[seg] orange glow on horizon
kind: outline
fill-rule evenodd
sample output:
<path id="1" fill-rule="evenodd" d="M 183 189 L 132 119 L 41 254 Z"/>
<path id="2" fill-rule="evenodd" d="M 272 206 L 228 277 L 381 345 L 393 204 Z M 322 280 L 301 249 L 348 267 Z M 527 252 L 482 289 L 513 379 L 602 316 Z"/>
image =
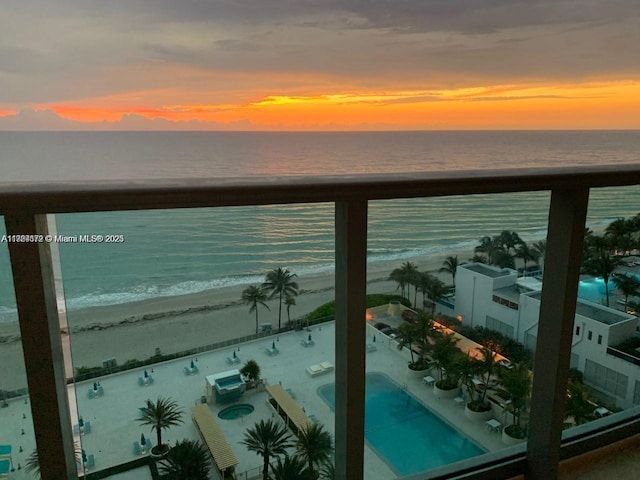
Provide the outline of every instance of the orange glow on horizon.
<path id="1" fill-rule="evenodd" d="M 574 85 L 521 86 L 513 85 L 484 86 L 446 90 L 420 91 L 415 90 L 364 92 L 350 91 L 312 95 L 262 94 L 254 100 L 243 103 L 200 104 L 175 102 L 154 106 L 137 105 L 111 98 L 113 106 L 103 107 L 108 99 L 96 99 L 74 104 L 38 105 L 37 110 L 50 109 L 63 118 L 85 123 L 118 122 L 128 115 L 138 116 L 148 120 L 160 119 L 176 123 L 194 121 L 211 123 L 211 128 L 230 126 L 243 121 L 254 129 L 277 130 L 438 129 L 509 129 L 616 128 L 640 128 L 640 111 L 635 106 L 640 104 L 640 83 L 631 81 L 590 83 Z M 16 114 L 9 110 L 0 110 L 0 116 Z"/>

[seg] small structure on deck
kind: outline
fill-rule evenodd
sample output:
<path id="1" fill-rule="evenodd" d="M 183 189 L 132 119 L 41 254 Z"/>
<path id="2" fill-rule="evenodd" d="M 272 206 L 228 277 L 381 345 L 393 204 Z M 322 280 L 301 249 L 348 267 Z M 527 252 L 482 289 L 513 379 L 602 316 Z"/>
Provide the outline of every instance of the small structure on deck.
<path id="1" fill-rule="evenodd" d="M 234 475 L 235 468 L 238 464 L 238 461 L 207 405 L 198 405 L 191 408 L 192 418 L 195 425 L 211 454 L 215 468 L 222 478 L 227 478 Z"/>
<path id="2" fill-rule="evenodd" d="M 206 395 L 208 402 L 222 403 L 229 403 L 239 400 L 246 388 L 245 382 L 239 370 L 235 369 L 207 376 L 205 380 Z"/>

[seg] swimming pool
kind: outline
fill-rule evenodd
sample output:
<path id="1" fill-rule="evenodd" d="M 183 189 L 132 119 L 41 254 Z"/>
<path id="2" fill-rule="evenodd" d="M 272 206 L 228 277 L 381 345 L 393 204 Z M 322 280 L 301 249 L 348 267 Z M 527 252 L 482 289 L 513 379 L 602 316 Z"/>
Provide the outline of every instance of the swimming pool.
<path id="1" fill-rule="evenodd" d="M 385 375 L 378 373 L 368 373 L 366 378 L 365 423 L 365 439 L 370 448 L 399 476 L 409 475 L 479 455 L 484 451 L 426 408 L 420 402 Z M 318 393 L 333 409 L 335 404 L 335 384 L 328 384 L 318 388 Z"/>

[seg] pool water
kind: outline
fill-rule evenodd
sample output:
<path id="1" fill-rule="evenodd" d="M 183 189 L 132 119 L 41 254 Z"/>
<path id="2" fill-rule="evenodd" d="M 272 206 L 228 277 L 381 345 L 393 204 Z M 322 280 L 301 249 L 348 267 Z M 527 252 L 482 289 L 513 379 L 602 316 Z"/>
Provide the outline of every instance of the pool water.
<path id="1" fill-rule="evenodd" d="M 368 373 L 366 379 L 365 420 L 365 438 L 368 445 L 397 475 L 402 476 L 413 474 L 483 454 L 484 451 L 430 411 L 416 399 L 385 375 L 377 373 Z M 335 405 L 335 384 L 328 384 L 318 388 L 318 393 L 333 409 Z"/>
<path id="2" fill-rule="evenodd" d="M 238 404 L 226 408 L 222 410 L 218 413 L 218 418 L 226 420 L 232 420 L 246 416 L 250 414 L 254 411 L 254 406 L 249 404 Z"/>

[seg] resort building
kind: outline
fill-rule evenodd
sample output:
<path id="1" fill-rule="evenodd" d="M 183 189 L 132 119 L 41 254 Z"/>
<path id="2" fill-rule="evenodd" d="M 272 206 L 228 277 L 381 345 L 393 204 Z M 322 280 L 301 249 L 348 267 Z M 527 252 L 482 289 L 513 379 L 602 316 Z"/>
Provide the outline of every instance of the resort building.
<path id="1" fill-rule="evenodd" d="M 633 315 L 582 299 L 577 300 L 571 351 L 571 367 L 582 371 L 585 381 L 605 404 L 618 408 L 626 408 L 640 404 L 640 364 L 634 358 L 617 351 L 614 347 L 624 341 L 637 335 L 638 318 Z M 474 327 L 480 326 L 498 331 L 507 337 L 519 341 L 532 351 L 536 351 L 541 299 L 542 281 L 529 277 L 518 277 L 516 270 L 477 263 L 471 263 L 458 266 L 456 277 L 456 296 L 455 311 L 465 323 Z"/>

